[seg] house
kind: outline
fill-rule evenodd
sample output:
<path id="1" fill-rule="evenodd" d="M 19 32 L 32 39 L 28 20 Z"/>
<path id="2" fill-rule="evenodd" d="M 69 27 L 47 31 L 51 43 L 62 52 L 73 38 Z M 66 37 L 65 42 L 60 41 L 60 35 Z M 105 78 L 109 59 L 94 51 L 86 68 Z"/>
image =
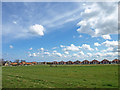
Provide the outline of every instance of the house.
<path id="1" fill-rule="evenodd" d="M 67 61 L 66 64 L 73 64 L 73 62 L 71 61 Z"/>
<path id="2" fill-rule="evenodd" d="M 99 61 L 97 60 L 93 60 L 89 63 L 92 64 L 99 64 Z"/>
<path id="3" fill-rule="evenodd" d="M 19 63 L 13 62 L 9 65 L 15 66 L 19 65 L 17 64 Z"/>
<path id="4" fill-rule="evenodd" d="M 101 64 L 110 64 L 110 61 L 106 59 L 105 59 L 101 61 Z"/>
<path id="5" fill-rule="evenodd" d="M 60 61 L 59 64 L 62 65 L 67 63 L 63 61 Z"/>
<path id="6" fill-rule="evenodd" d="M 83 63 L 81 64 L 89 64 L 91 63 L 87 60 L 85 60 L 81 62 Z"/>
<path id="7" fill-rule="evenodd" d="M 36 65 L 38 63 L 36 62 L 32 62 L 32 64 Z"/>
<path id="8" fill-rule="evenodd" d="M 4 66 L 9 66 L 9 64 L 10 63 L 6 62 L 5 61 Z"/>
<path id="9" fill-rule="evenodd" d="M 48 63 L 46 62 L 39 62 L 42 64 L 46 65 Z"/>
<path id="10" fill-rule="evenodd" d="M 34 65 L 30 62 L 26 62 L 25 66 L 26 65 Z"/>
<path id="11" fill-rule="evenodd" d="M 116 64 L 120 63 L 120 60 L 118 59 L 114 59 L 112 62 L 112 64 Z"/>
<path id="12" fill-rule="evenodd" d="M 58 62 L 57 61 L 53 61 L 52 64 L 58 64 Z"/>
<path id="13" fill-rule="evenodd" d="M 81 61 L 78 60 L 73 63 L 75 64 L 81 64 Z"/>
<path id="14" fill-rule="evenodd" d="M 20 63 L 24 64 L 22 65 L 25 65 L 27 63 L 24 61 Z"/>

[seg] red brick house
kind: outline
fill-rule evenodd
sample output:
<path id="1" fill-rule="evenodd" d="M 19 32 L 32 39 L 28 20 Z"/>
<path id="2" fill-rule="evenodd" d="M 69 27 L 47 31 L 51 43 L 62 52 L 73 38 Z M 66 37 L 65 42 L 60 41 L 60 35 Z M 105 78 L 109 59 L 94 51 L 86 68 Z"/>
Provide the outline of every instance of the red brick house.
<path id="1" fill-rule="evenodd" d="M 112 62 L 112 64 L 116 64 L 120 63 L 120 60 L 118 59 L 114 59 Z"/>
<path id="2" fill-rule="evenodd" d="M 73 63 L 75 64 L 81 64 L 81 61 L 78 60 Z"/>
<path id="3" fill-rule="evenodd" d="M 58 64 L 58 62 L 57 61 L 53 61 L 52 64 Z"/>
<path id="4" fill-rule="evenodd" d="M 67 61 L 66 64 L 73 64 L 73 62 L 71 61 Z"/>
<path id="5" fill-rule="evenodd" d="M 105 59 L 101 61 L 101 64 L 110 64 L 110 61 L 106 59 Z"/>
<path id="6" fill-rule="evenodd" d="M 89 63 L 92 64 L 99 64 L 99 61 L 97 60 L 93 60 Z"/>
<path id="7" fill-rule="evenodd" d="M 14 62 L 9 65 L 16 66 L 19 64 Z"/>
<path id="8" fill-rule="evenodd" d="M 85 60 L 81 62 L 83 63 L 81 64 L 89 64 L 91 63 L 87 60 Z"/>
<path id="9" fill-rule="evenodd" d="M 60 61 L 59 64 L 62 65 L 67 63 L 63 61 Z"/>
<path id="10" fill-rule="evenodd" d="M 35 65 L 38 63 L 36 62 L 31 62 Z"/>
<path id="11" fill-rule="evenodd" d="M 44 64 L 44 65 L 48 63 L 46 62 L 40 62 L 40 64 Z"/>
<path id="12" fill-rule="evenodd" d="M 26 62 L 26 65 L 34 65 L 30 62 Z"/>

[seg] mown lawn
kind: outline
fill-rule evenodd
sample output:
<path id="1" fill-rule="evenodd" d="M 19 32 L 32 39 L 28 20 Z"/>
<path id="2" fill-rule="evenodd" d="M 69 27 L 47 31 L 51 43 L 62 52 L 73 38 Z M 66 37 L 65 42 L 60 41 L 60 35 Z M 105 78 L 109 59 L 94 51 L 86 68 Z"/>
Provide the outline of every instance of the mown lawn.
<path id="1" fill-rule="evenodd" d="M 118 65 L 62 65 L 55 67 L 51 67 L 47 65 L 36 65 L 34 66 L 22 66 L 4 67 L 2 69 L 2 84 L 3 88 L 117 88 L 118 86 Z"/>

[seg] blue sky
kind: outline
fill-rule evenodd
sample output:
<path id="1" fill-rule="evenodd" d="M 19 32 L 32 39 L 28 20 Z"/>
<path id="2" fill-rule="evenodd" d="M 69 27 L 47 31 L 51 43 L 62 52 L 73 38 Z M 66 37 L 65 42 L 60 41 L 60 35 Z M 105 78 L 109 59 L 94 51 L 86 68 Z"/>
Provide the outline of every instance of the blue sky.
<path id="1" fill-rule="evenodd" d="M 94 59 L 101 60 L 106 58 L 107 59 L 112 60 L 118 57 L 118 40 L 117 19 L 118 21 L 117 3 L 112 2 L 112 3 L 108 2 L 104 3 L 97 2 L 99 3 L 91 2 L 86 3 L 80 2 L 34 2 L 36 3 L 30 2 L 3 2 L 2 5 L 2 25 L 3 31 L 2 35 L 3 39 L 2 45 L 3 51 L 3 58 L 7 60 L 24 59 L 27 61 L 59 61 L 63 60 L 66 61 L 70 60 L 74 61 L 78 60 L 82 61 L 85 59 L 90 60 L 90 61 Z"/>

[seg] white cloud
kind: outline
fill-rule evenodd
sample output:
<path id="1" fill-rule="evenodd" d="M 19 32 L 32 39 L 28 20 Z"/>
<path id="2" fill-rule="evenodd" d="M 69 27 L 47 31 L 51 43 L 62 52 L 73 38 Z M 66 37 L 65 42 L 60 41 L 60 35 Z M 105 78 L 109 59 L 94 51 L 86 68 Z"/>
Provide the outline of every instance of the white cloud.
<path id="1" fill-rule="evenodd" d="M 102 52 L 106 52 L 113 51 L 115 49 L 113 47 L 109 47 L 106 49 L 100 51 Z"/>
<path id="2" fill-rule="evenodd" d="M 31 57 L 32 57 L 32 54 L 30 52 L 28 56 Z"/>
<path id="3" fill-rule="evenodd" d="M 82 46 L 83 49 L 86 49 L 92 51 L 95 50 L 91 48 L 90 45 L 84 44 Z"/>
<path id="4" fill-rule="evenodd" d="M 62 57 L 62 54 L 60 53 L 56 53 L 58 52 L 52 54 L 55 55 L 59 57 Z"/>
<path id="5" fill-rule="evenodd" d="M 70 53 L 66 51 L 63 53 L 68 54 Z"/>
<path id="6" fill-rule="evenodd" d="M 36 57 L 37 56 L 36 53 L 31 54 L 30 52 L 28 55 L 30 57 Z"/>
<path id="7" fill-rule="evenodd" d="M 98 48 L 96 46 L 95 50 L 98 51 Z"/>
<path id="8" fill-rule="evenodd" d="M 11 45 L 8 47 L 12 49 L 14 47 Z"/>
<path id="9" fill-rule="evenodd" d="M 30 26 L 30 31 L 29 32 L 36 35 L 43 36 L 44 36 L 45 29 L 42 25 L 36 24 L 32 26 Z"/>
<path id="10" fill-rule="evenodd" d="M 85 52 L 81 51 L 77 54 L 82 55 L 84 55 L 84 53 Z"/>
<path id="11" fill-rule="evenodd" d="M 92 57 L 92 54 L 91 53 L 87 53 L 88 56 Z"/>
<path id="12" fill-rule="evenodd" d="M 76 46 L 73 44 L 69 45 L 71 46 L 64 46 L 66 47 L 62 50 L 67 51 L 79 51 L 80 46 Z"/>
<path id="13" fill-rule="evenodd" d="M 36 57 L 37 56 L 36 53 L 33 53 L 33 56 Z"/>
<path id="14" fill-rule="evenodd" d="M 56 53 L 57 56 L 62 57 L 62 54 L 60 53 Z"/>
<path id="15" fill-rule="evenodd" d="M 60 45 L 60 47 L 64 47 L 66 46 Z"/>
<path id="16" fill-rule="evenodd" d="M 73 56 L 74 57 L 80 57 L 78 54 L 74 53 Z"/>
<path id="17" fill-rule="evenodd" d="M 44 51 L 44 48 L 40 48 L 41 51 Z"/>
<path id="18" fill-rule="evenodd" d="M 94 3 L 87 5 L 85 5 L 85 9 L 84 12 L 81 13 L 81 17 L 83 18 L 77 25 L 81 27 L 76 30 L 80 33 L 85 33 L 91 35 L 93 37 L 97 37 L 102 35 L 113 34 L 117 34 L 118 32 L 118 22 L 117 24 L 118 18 L 118 7 L 116 2 L 97 2 L 99 3 Z M 106 37 L 109 39 L 110 39 L 110 37 Z"/>
<path id="19" fill-rule="evenodd" d="M 15 24 L 17 24 L 17 22 L 15 21 L 12 22 Z"/>
<path id="20" fill-rule="evenodd" d="M 53 53 L 57 53 L 56 49 L 55 51 L 54 49 Z"/>
<path id="21" fill-rule="evenodd" d="M 79 35 L 80 39 L 82 36 L 83 35 Z"/>
<path id="22" fill-rule="evenodd" d="M 50 55 L 50 53 L 48 52 L 44 52 L 44 55 Z"/>
<path id="23" fill-rule="evenodd" d="M 56 49 L 58 47 L 54 47 L 51 49 Z"/>
<path id="24" fill-rule="evenodd" d="M 107 47 L 113 47 L 118 46 L 118 41 L 110 41 L 107 40 L 101 44 L 104 45 Z"/>
<path id="25" fill-rule="evenodd" d="M 102 35 L 101 37 L 104 39 L 111 39 L 110 35 L 106 34 L 108 35 Z"/>
<path id="26" fill-rule="evenodd" d="M 93 46 L 102 46 L 97 42 L 93 44 L 95 45 Z"/>
<path id="27" fill-rule="evenodd" d="M 28 49 L 30 50 L 34 49 L 32 48 Z"/>

